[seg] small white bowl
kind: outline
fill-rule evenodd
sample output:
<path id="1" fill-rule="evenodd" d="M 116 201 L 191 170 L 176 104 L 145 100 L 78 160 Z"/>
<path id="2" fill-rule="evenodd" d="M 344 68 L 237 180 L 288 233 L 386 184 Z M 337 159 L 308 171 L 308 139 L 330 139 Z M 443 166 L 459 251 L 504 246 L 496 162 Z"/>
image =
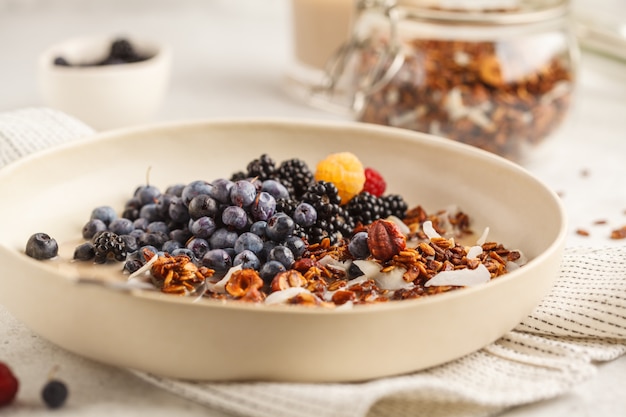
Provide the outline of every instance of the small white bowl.
<path id="1" fill-rule="evenodd" d="M 45 105 L 65 112 L 81 120 L 97 130 L 106 130 L 148 122 L 153 118 L 161 105 L 169 84 L 171 57 L 170 48 L 166 45 L 156 42 L 129 36 L 124 38 L 131 43 L 138 54 L 149 57 L 143 61 L 113 65 L 85 65 L 99 62 L 108 56 L 112 42 L 119 37 L 109 36 L 75 37 L 52 46 L 42 53 L 39 58 L 38 68 L 39 82 L 43 100 Z M 62 57 L 72 65 L 68 66 L 55 65 L 56 57 Z"/>

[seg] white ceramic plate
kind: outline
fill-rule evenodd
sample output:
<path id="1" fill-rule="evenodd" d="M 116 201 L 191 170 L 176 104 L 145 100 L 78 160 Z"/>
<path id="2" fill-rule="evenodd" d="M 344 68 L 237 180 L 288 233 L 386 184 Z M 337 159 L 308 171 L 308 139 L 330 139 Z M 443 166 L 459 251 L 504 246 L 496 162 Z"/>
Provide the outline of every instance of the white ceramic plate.
<path id="1" fill-rule="evenodd" d="M 529 313 L 551 287 L 560 261 L 564 242 L 565 218 L 558 196 L 521 168 L 499 157 L 459 143 L 409 131 L 354 123 L 327 123 L 301 121 L 237 120 L 178 123 L 102 133 L 91 140 L 64 146 L 25 159 L 0 171 L 0 265 L 0 302 L 37 333 L 68 350 L 105 363 L 180 378 L 218 380 L 353 381 L 410 372 L 453 360 L 487 345 L 509 331 Z M 291 306 L 250 305 L 234 302 L 224 304 L 208 299 L 193 304 L 191 299 L 151 292 L 123 293 L 100 287 L 75 284 L 51 262 L 35 261 L 22 253 L 31 233 L 47 232 L 61 242 L 76 240 L 93 207 L 106 204 L 121 208 L 136 186 L 144 183 L 148 166 L 152 184 L 162 187 L 179 182 L 223 177 L 244 168 L 249 161 L 267 152 L 276 162 L 298 156 L 313 165 L 329 153 L 348 150 L 357 154 L 366 166 L 376 167 L 387 179 L 390 192 L 402 194 L 411 206 L 420 204 L 430 211 L 456 204 L 472 217 L 475 231 L 490 226 L 490 238 L 523 251 L 530 260 L 526 266 L 487 284 L 421 299 L 355 307 L 342 311 Z"/>

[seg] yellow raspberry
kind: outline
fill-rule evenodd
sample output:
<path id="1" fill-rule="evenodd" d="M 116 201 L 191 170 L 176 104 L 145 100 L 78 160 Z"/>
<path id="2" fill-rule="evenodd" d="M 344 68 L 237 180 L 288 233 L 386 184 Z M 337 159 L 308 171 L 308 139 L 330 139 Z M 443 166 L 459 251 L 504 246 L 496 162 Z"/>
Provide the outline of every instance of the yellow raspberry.
<path id="1" fill-rule="evenodd" d="M 325 181 L 334 183 L 338 190 L 341 200 L 341 204 L 345 204 L 362 190 L 364 184 L 366 179 L 363 165 L 355 155 L 349 152 L 343 152 L 328 155 L 324 160 L 319 162 L 316 168 L 315 177 L 315 181 Z"/>

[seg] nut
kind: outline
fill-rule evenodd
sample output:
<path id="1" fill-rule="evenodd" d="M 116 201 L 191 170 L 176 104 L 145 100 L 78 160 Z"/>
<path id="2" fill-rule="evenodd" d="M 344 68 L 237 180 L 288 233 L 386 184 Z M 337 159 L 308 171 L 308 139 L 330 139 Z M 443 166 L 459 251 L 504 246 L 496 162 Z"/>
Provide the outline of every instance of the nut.
<path id="1" fill-rule="evenodd" d="M 368 247 L 372 256 L 376 259 L 383 262 L 390 260 L 406 248 L 406 238 L 396 224 L 387 220 L 380 219 L 375 221 L 370 225 L 368 233 Z"/>
<path id="2" fill-rule="evenodd" d="M 288 270 L 276 274 L 272 281 L 270 286 L 272 292 L 277 291 L 284 290 L 288 288 L 295 287 L 304 287 L 307 283 L 307 279 L 299 271 L 295 270 Z"/>
<path id="3" fill-rule="evenodd" d="M 241 298 L 247 295 L 248 292 L 252 292 L 260 290 L 263 285 L 263 281 L 259 274 L 255 270 L 249 269 L 242 269 L 234 272 L 225 287 L 227 293 L 236 298 Z"/>

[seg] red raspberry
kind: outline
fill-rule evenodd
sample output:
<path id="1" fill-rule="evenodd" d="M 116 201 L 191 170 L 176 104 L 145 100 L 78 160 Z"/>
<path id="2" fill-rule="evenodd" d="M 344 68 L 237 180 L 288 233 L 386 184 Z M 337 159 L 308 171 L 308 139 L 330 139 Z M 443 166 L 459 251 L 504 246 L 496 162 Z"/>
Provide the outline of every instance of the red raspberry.
<path id="1" fill-rule="evenodd" d="M 17 393 L 19 387 L 19 383 L 17 379 L 14 375 L 9 367 L 5 363 L 0 362 L 0 407 L 11 403 L 15 397 Z"/>
<path id="2" fill-rule="evenodd" d="M 386 183 L 384 179 L 380 173 L 374 169 L 369 167 L 364 170 L 366 179 L 362 191 L 366 191 L 375 196 L 379 197 L 383 195 L 385 191 L 386 187 Z"/>

